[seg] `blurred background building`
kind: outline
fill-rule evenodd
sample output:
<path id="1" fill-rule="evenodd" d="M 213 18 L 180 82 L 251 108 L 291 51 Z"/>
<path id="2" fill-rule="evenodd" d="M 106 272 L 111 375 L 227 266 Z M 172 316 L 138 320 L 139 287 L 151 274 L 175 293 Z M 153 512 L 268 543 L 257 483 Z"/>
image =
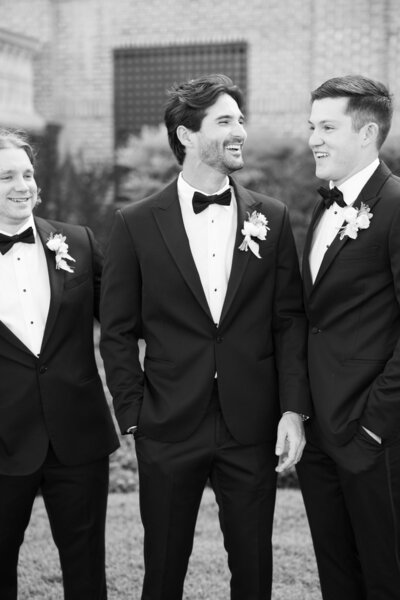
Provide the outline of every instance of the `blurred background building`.
<path id="1" fill-rule="evenodd" d="M 263 126 L 275 136 L 302 136 L 306 135 L 309 92 L 328 77 L 355 72 L 376 78 L 388 84 L 395 95 L 400 98 L 400 0 L 241 0 L 87 0 L 0 0 L 0 125 L 21 127 L 37 132 L 50 126 L 57 128 L 59 149 L 74 154 L 82 150 L 89 159 L 99 160 L 112 158 L 115 144 L 125 140 L 128 133 L 138 133 L 143 125 L 157 125 L 162 119 L 165 91 L 173 82 L 211 72 L 223 72 L 231 76 L 244 90 L 249 123 Z M 398 132 L 400 125 L 397 114 L 393 132 Z"/>
<path id="2" fill-rule="evenodd" d="M 22 128 L 32 135 L 41 148 L 41 168 L 39 179 L 45 195 L 42 207 L 47 216 L 85 222 L 100 227 L 115 196 L 121 200 L 142 197 L 174 174 L 174 160 L 166 145 L 166 134 L 162 128 L 150 134 L 149 126 L 156 128 L 162 121 L 166 89 L 175 82 L 213 72 L 222 72 L 230 76 L 244 90 L 249 131 L 256 132 L 248 141 L 258 139 L 250 161 L 246 161 L 246 184 L 280 198 L 289 204 L 294 225 L 304 231 L 305 217 L 309 213 L 313 166 L 305 142 L 308 132 L 309 92 L 327 78 L 352 73 L 360 73 L 387 83 L 396 98 L 400 99 L 400 0 L 23 0 L 0 0 L 0 126 Z M 397 108 L 390 137 L 400 136 L 400 116 Z M 298 141 L 308 156 L 298 160 L 293 154 Z M 129 152 L 122 155 L 115 150 L 127 144 Z M 121 185 L 121 172 L 129 175 L 127 185 Z M 298 201 L 302 178 L 303 182 L 303 203 Z M 131 134 L 139 137 L 132 143 Z"/>

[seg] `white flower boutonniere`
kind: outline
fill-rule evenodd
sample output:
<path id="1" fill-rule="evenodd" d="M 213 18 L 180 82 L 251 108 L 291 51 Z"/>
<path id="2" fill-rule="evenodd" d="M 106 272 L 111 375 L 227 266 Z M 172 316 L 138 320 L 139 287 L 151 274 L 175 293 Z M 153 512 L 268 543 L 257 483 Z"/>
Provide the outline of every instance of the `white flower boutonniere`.
<path id="1" fill-rule="evenodd" d="M 263 241 L 266 239 L 267 233 L 270 230 L 267 219 L 264 214 L 254 211 L 251 214 L 247 212 L 248 219 L 244 221 L 243 229 L 240 231 L 245 237 L 238 249 L 247 252 L 249 248 L 257 258 L 261 258 L 259 251 L 259 244 L 251 238 L 254 237 Z"/>
<path id="2" fill-rule="evenodd" d="M 369 228 L 371 220 L 373 216 L 370 212 L 370 207 L 362 203 L 361 206 L 358 210 L 353 207 L 347 207 L 345 210 L 345 218 L 346 224 L 339 229 L 341 241 L 346 235 L 352 239 L 357 239 L 359 230 Z"/>
<path id="3" fill-rule="evenodd" d="M 71 260 L 75 262 L 75 259 L 71 257 L 68 253 L 68 244 L 66 244 L 66 237 L 60 233 L 51 233 L 48 239 L 46 244 L 49 249 L 55 252 L 56 269 L 58 270 L 61 269 L 72 273 L 74 269 L 70 267 L 66 261 Z"/>

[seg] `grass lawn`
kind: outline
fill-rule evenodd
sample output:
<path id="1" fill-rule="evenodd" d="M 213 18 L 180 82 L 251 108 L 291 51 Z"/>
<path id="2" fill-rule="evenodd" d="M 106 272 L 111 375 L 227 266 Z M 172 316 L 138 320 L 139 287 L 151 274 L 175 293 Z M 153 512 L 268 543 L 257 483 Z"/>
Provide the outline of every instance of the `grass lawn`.
<path id="1" fill-rule="evenodd" d="M 313 551 L 301 496 L 298 490 L 278 489 L 274 531 L 274 575 L 273 600 L 321 600 Z M 110 494 L 107 527 L 107 569 L 109 600 L 139 600 L 143 573 L 142 558 L 142 532 L 138 508 L 138 492 Z M 196 530 L 195 542 L 185 586 L 185 600 L 229 600 L 229 576 L 218 521 L 216 507 L 212 491 L 207 488 L 203 498 Z M 57 552 L 52 540 L 42 498 L 37 498 L 20 556 L 19 577 L 19 600 L 62 600 L 62 584 Z"/>

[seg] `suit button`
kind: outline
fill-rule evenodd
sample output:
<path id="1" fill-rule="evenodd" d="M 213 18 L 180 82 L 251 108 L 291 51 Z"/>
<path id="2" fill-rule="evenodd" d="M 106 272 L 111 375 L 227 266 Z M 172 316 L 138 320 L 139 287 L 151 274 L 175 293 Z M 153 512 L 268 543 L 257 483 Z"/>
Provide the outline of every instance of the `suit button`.
<path id="1" fill-rule="evenodd" d="M 217 337 L 216 340 L 217 343 L 222 343 L 223 339 L 222 337 Z"/>
<path id="2" fill-rule="evenodd" d="M 316 334 L 320 333 L 321 330 L 317 327 L 312 327 L 311 332 L 312 334 Z"/>
<path id="3" fill-rule="evenodd" d="M 42 374 L 46 373 L 48 367 L 44 365 L 42 365 L 39 369 L 39 373 Z"/>

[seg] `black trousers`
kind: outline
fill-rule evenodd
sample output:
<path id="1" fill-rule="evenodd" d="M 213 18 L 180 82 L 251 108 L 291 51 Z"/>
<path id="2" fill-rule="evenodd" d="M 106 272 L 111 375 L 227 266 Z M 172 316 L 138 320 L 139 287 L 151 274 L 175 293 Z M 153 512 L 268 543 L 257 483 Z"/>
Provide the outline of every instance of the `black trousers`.
<path id="1" fill-rule="evenodd" d="M 178 443 L 165 443 L 153 440 L 140 435 L 140 425 L 135 437 L 139 474 L 141 516 L 144 528 L 144 549 L 145 571 L 142 600 L 178 600 L 182 598 L 184 581 L 193 544 L 194 531 L 201 498 L 208 479 L 214 490 L 219 509 L 219 518 L 231 574 L 231 600 L 267 600 L 271 597 L 272 563 L 271 541 L 276 489 L 276 459 L 273 442 L 252 446 L 241 446 L 232 437 L 226 427 L 219 408 L 216 385 L 212 401 L 199 429 L 188 439 Z"/>
<path id="2" fill-rule="evenodd" d="M 59 552 L 66 600 L 107 600 L 105 570 L 105 524 L 108 488 L 109 461 L 107 457 L 93 463 L 71 467 L 60 464 L 53 452 L 50 448 L 47 457 L 41 468 L 33 474 L 22 476 L 12 476 L 0 475 L 0 600 L 17 600 L 17 569 L 19 550 L 30 519 L 33 503 L 38 490 L 41 490 L 48 515 L 54 540 Z"/>
<path id="3" fill-rule="evenodd" d="M 317 431 L 308 430 L 306 449 L 297 468 L 316 554 L 323 600 L 400 600 L 400 438 L 379 444 L 360 428 L 356 435 L 350 443 L 341 447 L 330 446 Z"/>

